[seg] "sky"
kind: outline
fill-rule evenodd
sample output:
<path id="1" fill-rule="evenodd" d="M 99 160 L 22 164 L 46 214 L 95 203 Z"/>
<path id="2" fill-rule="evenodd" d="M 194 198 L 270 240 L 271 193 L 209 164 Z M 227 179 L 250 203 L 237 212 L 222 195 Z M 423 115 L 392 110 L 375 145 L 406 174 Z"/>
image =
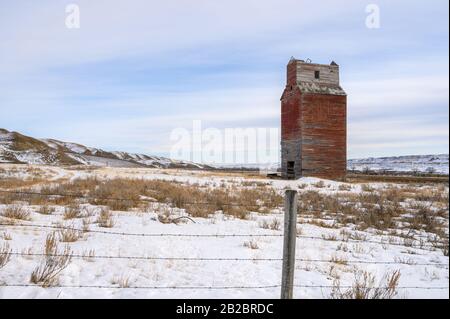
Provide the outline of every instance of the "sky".
<path id="1" fill-rule="evenodd" d="M 178 129 L 193 130 L 193 121 L 201 121 L 202 128 L 214 128 L 221 132 L 228 128 L 280 128 L 280 97 L 285 85 L 286 65 L 291 56 L 319 63 L 337 62 L 340 66 L 341 85 L 348 94 L 348 158 L 401 155 L 448 153 L 449 147 L 449 21 L 447 0 L 419 1 L 380 1 L 346 0 L 343 6 L 341 1 L 321 0 L 170 0 L 166 1 L 140 0 L 54 0 L 24 1 L 0 0 L 0 127 L 35 137 L 65 140 L 105 149 L 170 156 L 175 142 L 170 136 Z M 79 28 L 67 28 L 66 21 L 73 12 L 65 9 L 71 3 L 79 7 Z M 379 9 L 379 28 L 368 28 L 366 18 L 374 12 L 365 11 L 371 3 Z M 233 148 L 224 143 L 225 152 L 233 152 Z M 276 150 L 273 160 L 280 154 Z"/>

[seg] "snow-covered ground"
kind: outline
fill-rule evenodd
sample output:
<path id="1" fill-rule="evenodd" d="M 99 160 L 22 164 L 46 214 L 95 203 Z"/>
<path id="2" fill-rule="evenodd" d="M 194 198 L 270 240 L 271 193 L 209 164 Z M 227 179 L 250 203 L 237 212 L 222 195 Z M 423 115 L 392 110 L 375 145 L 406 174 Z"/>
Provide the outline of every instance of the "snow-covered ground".
<path id="1" fill-rule="evenodd" d="M 361 171 L 381 171 L 404 172 L 413 172 L 432 173 L 449 175 L 449 154 L 440 154 L 438 155 L 414 155 L 408 156 L 386 157 L 374 158 L 352 159 L 348 160 L 347 169 Z"/>
<path id="2" fill-rule="evenodd" d="M 381 172 L 404 173 L 422 173 L 448 175 L 449 173 L 449 154 L 438 154 L 436 155 L 418 155 L 402 156 L 380 157 L 375 157 L 352 159 L 348 159 L 347 164 L 347 170 L 365 172 Z M 254 164 L 213 165 L 217 167 L 239 169 L 247 168 L 254 169 L 258 169 L 264 172 L 275 173 L 279 167 L 279 163 L 271 163 L 266 165 Z"/>
<path id="3" fill-rule="evenodd" d="M 281 276 L 281 260 L 275 260 L 218 260 L 153 260 L 85 258 L 73 257 L 68 267 L 59 274 L 58 286 L 111 286 L 116 288 L 7 287 L 7 285 L 30 284 L 30 275 L 45 257 L 25 255 L 31 253 L 43 253 L 46 237 L 54 229 L 13 226 L 0 226 L 0 247 L 7 243 L 13 251 L 26 254 L 21 256 L 11 256 L 11 260 L 0 270 L 0 298 L 279 298 L 281 288 L 229 289 L 137 289 L 132 287 L 212 287 L 279 286 Z M 68 244 L 74 255 L 89 255 L 90 250 L 97 256 L 178 258 L 280 259 L 282 255 L 283 237 L 281 207 L 267 214 L 252 213 L 247 221 L 217 212 L 208 218 L 193 218 L 178 224 L 163 224 L 158 217 L 161 207 L 159 203 L 142 210 L 113 212 L 114 228 L 100 228 L 95 222 L 98 207 L 86 204 L 87 211 L 91 212 L 89 229 L 94 232 L 85 232 L 79 240 Z M 296 263 L 295 282 L 297 286 L 331 286 L 338 281 L 343 286 L 354 284 L 355 273 L 366 270 L 376 277 L 376 287 L 387 272 L 399 270 L 401 274 L 397 298 L 449 298 L 449 289 L 404 289 L 400 287 L 448 287 L 449 273 L 449 258 L 425 240 L 422 249 L 398 244 L 405 242 L 403 238 L 382 234 L 373 230 L 356 231 L 350 226 L 336 228 L 305 222 L 300 218 L 296 257 L 303 260 Z M 306 177 L 296 181 L 271 180 L 262 178 L 195 171 L 131 168 L 101 168 L 93 170 L 75 170 L 40 166 L 47 179 L 55 181 L 91 177 L 106 180 L 116 178 L 136 178 L 171 181 L 220 188 L 226 183 L 240 185 L 254 181 L 273 188 L 281 194 L 289 187 L 302 192 L 312 190 L 328 194 L 340 193 L 344 187 L 356 194 L 363 192 L 367 185 L 349 184 Z M 55 212 L 50 215 L 39 214 L 39 206 L 24 205 L 31 214 L 29 221 L 20 221 L 19 224 L 28 224 L 82 228 L 82 219 L 63 220 L 64 207 L 55 206 Z M 296 298 L 329 298 L 331 288 L 295 287 L 294 294 Z M 16 165 L 0 165 L 0 178 L 15 176 L 24 179 L 33 176 L 33 171 Z M 180 237 L 160 236 L 152 237 L 101 233 L 104 232 L 147 234 L 225 235 L 250 234 L 256 237 Z M 278 219 L 282 227 L 272 230 L 261 227 L 265 220 L 269 224 Z M 182 209 L 166 207 L 176 216 L 187 214 Z M 358 235 L 363 241 L 348 239 L 344 231 Z M 381 189 L 390 185 L 374 182 L 370 187 Z M 424 239 L 429 234 L 422 232 L 416 236 Z M 7 206 L 0 203 L 0 211 Z M 61 250 L 66 244 L 58 243 Z M 33 190 L 39 190 L 39 185 L 35 185 Z M 281 235 L 271 237 L 257 235 Z M 7 219 L 0 217 L 0 223 Z"/>

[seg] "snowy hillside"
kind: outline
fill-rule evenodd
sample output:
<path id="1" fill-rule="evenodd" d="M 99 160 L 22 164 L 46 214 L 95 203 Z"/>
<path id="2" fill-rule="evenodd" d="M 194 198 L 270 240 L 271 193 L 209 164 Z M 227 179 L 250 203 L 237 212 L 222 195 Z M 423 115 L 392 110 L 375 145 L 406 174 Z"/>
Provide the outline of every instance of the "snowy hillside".
<path id="1" fill-rule="evenodd" d="M 279 164 L 273 163 L 262 166 L 258 164 L 208 165 L 199 164 L 187 161 L 180 161 L 162 157 L 116 151 L 110 152 L 70 142 L 64 142 L 53 139 L 37 139 L 14 132 L 0 129 L 0 163 L 16 163 L 57 165 L 77 165 L 123 167 L 177 168 L 202 169 L 213 167 L 223 169 L 250 169 L 271 172 L 276 172 Z M 417 172 L 449 175 L 449 154 L 440 154 L 438 155 L 422 155 L 400 156 L 374 158 L 348 159 L 347 170 L 365 172 L 369 171 L 376 172 L 410 173 Z"/>
<path id="2" fill-rule="evenodd" d="M 449 171 L 449 154 L 440 154 L 438 155 L 416 155 L 406 156 L 386 157 L 374 158 L 352 159 L 348 160 L 348 169 L 352 170 L 365 171 L 369 170 L 374 171 L 408 172 L 418 172 L 440 174 L 444 174 L 448 175 Z"/>
<path id="3" fill-rule="evenodd" d="M 64 142 L 53 139 L 37 139 L 14 132 L 10 132 L 0 128 L 0 163 L 18 163 L 35 164 L 58 165 L 80 165 L 99 166 L 122 167 L 140 167 L 163 168 L 204 168 L 205 166 L 186 161 L 178 161 L 162 157 L 122 152 L 110 152 L 95 148 L 87 147 L 80 144 L 68 142 Z"/>

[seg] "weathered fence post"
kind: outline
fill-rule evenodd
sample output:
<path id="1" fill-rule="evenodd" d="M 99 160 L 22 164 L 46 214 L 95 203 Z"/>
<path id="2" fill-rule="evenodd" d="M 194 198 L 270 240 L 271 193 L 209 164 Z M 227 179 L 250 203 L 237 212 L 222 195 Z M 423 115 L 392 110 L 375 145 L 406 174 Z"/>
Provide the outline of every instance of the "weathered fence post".
<path id="1" fill-rule="evenodd" d="M 281 295 L 281 299 L 292 299 L 293 297 L 294 274 L 295 266 L 296 235 L 297 213 L 297 191 L 293 190 L 287 190 L 285 193 L 285 207 L 284 236 L 283 259 L 282 280 Z"/>

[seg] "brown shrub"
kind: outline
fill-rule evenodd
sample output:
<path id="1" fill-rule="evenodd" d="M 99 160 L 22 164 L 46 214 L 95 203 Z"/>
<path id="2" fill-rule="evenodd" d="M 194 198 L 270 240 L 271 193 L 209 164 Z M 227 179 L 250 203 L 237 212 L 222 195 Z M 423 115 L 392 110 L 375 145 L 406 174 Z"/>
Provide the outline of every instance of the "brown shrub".
<path id="1" fill-rule="evenodd" d="M 2 216 L 7 218 L 23 220 L 30 220 L 30 212 L 27 210 L 21 205 L 17 204 L 12 204 L 14 205 L 9 205 L 5 207 L 2 211 Z"/>
<path id="2" fill-rule="evenodd" d="M 144 206 L 141 197 L 153 198 L 157 202 L 167 203 L 179 208 L 184 209 L 194 217 L 205 217 L 217 211 L 222 211 L 226 214 L 235 216 L 239 218 L 246 218 L 249 211 L 265 213 L 282 205 L 284 199 L 278 193 L 265 182 L 248 182 L 249 187 L 245 188 L 230 187 L 210 188 L 198 185 L 192 185 L 184 184 L 174 181 L 131 179 L 119 178 L 103 181 L 93 178 L 77 179 L 67 181 L 62 181 L 57 185 L 47 185 L 42 187 L 40 192 L 50 196 L 45 198 L 41 196 L 26 196 L 27 200 L 35 205 L 48 204 L 68 206 L 65 219 L 78 218 L 82 216 L 77 207 L 82 202 L 97 205 L 108 206 L 111 210 L 124 211 Z M 51 196 L 53 194 L 69 194 L 73 196 Z M 83 195 L 84 199 L 76 198 Z M 15 197 L 8 200 L 18 199 Z"/>
<path id="3" fill-rule="evenodd" d="M 43 179 L 39 178 L 28 178 L 8 177 L 0 177 L 0 185 L 5 189 L 12 189 L 26 187 L 32 186 L 39 183 L 43 181 Z"/>
<path id="4" fill-rule="evenodd" d="M 65 220 L 79 218 L 83 217 L 82 214 L 82 210 L 80 206 L 79 205 L 75 205 L 71 204 L 73 205 L 66 206 L 64 210 L 64 214 L 63 217 Z"/>
<path id="5" fill-rule="evenodd" d="M 279 219 L 275 218 L 270 222 L 264 219 L 260 224 L 260 227 L 265 229 L 276 230 L 280 230 L 281 228 L 281 223 Z"/>
<path id="6" fill-rule="evenodd" d="M 10 247 L 8 243 L 6 243 L 1 246 L 0 249 L 0 269 L 4 267 L 10 260 L 11 255 L 11 251 Z"/>
<path id="7" fill-rule="evenodd" d="M 31 274 L 30 278 L 30 282 L 41 285 L 43 287 L 49 287 L 57 284 L 58 280 L 58 274 L 66 268 L 69 264 L 71 260 L 71 250 L 67 247 L 57 255 L 55 254 L 46 256 L 39 266 L 35 268 Z M 57 247 L 54 251 L 57 252 Z"/>
<path id="8" fill-rule="evenodd" d="M 57 253 L 57 237 L 55 232 L 53 232 L 48 235 L 47 235 L 44 248 L 44 254 L 48 256 L 53 255 Z"/>
<path id="9" fill-rule="evenodd" d="M 114 222 L 112 213 L 110 212 L 108 208 L 102 208 L 99 215 L 97 219 L 97 224 L 98 222 L 99 227 L 111 228 L 114 226 Z"/>
<path id="10" fill-rule="evenodd" d="M 340 184 L 338 188 L 341 191 L 350 191 L 352 190 L 352 186 L 348 184 Z"/>
<path id="11" fill-rule="evenodd" d="M 330 297 L 332 299 L 392 299 L 398 294 L 397 289 L 401 274 L 399 270 L 384 274 L 379 286 L 375 286 L 375 276 L 366 271 L 359 271 L 355 273 L 355 280 L 351 288 L 343 291 L 340 286 L 339 280 L 335 280 Z"/>
<path id="12" fill-rule="evenodd" d="M 62 242 L 75 242 L 79 240 L 79 239 L 83 237 L 83 232 L 80 231 L 72 228 L 66 228 L 58 231 L 59 239 Z"/>
<path id="13" fill-rule="evenodd" d="M 243 246 L 249 248 L 253 250 L 259 249 L 259 246 L 257 241 L 253 239 L 252 240 L 244 242 Z"/>
<path id="14" fill-rule="evenodd" d="M 41 205 L 38 211 L 41 214 L 48 215 L 52 215 L 50 214 L 54 213 L 55 210 L 56 209 L 48 205 Z"/>
<path id="15" fill-rule="evenodd" d="M 374 188 L 368 184 L 362 184 L 361 186 L 361 190 L 364 192 L 373 192 L 374 190 Z"/>

